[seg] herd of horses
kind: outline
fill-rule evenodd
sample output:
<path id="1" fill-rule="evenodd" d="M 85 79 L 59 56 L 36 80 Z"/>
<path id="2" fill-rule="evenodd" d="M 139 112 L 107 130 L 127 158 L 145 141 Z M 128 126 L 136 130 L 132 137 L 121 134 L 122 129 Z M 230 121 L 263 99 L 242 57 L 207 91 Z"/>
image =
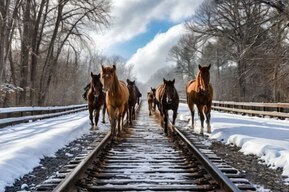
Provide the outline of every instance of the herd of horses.
<path id="1" fill-rule="evenodd" d="M 139 104 L 140 97 L 142 96 L 134 81 L 127 79 L 126 83 L 123 81 L 118 79 L 115 64 L 111 67 L 107 66 L 107 67 L 102 66 L 100 74 L 94 75 L 96 74 L 91 73 L 90 87 L 86 94 L 86 98 L 88 102 L 89 116 L 92 128 L 97 127 L 101 106 L 103 115 L 102 123 L 105 123 L 105 111 L 107 111 L 111 126 L 111 131 L 113 135 L 120 134 L 123 127 L 123 121 L 126 114 L 127 114 L 129 123 L 132 124 L 132 120 L 135 119 L 135 108 L 136 104 Z M 186 86 L 187 103 L 191 113 L 191 127 L 194 128 L 194 106 L 197 105 L 201 123 L 201 133 L 203 133 L 204 121 L 206 116 L 207 132 L 210 133 L 211 131 L 210 121 L 211 115 L 210 116 L 213 94 L 213 89 L 210 83 L 210 69 L 211 65 L 202 67 L 200 64 L 199 69 L 196 79 L 189 81 Z M 162 125 L 164 125 L 164 132 L 167 133 L 169 117 L 168 111 L 173 110 L 172 124 L 175 124 L 179 103 L 179 96 L 176 88 L 175 87 L 175 79 L 171 80 L 167 80 L 163 77 L 163 83 L 147 92 L 147 98 L 149 109 L 149 115 L 152 115 L 152 111 L 158 110 L 162 119 Z"/>

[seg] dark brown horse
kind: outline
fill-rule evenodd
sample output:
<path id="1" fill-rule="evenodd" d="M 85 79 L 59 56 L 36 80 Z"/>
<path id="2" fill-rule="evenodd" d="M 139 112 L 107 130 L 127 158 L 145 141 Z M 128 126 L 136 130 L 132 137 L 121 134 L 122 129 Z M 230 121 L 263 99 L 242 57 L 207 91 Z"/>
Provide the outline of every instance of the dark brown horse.
<path id="1" fill-rule="evenodd" d="M 177 91 L 174 86 L 175 80 L 175 79 L 167 81 L 168 80 L 163 79 L 163 84 L 162 84 L 156 88 L 156 99 L 158 108 L 163 119 L 164 125 L 164 129 L 165 133 L 167 133 L 168 115 L 168 110 L 173 110 L 173 122 L 171 123 L 175 124 L 175 120 L 177 116 L 177 112 L 179 103 L 179 97 Z"/>
<path id="2" fill-rule="evenodd" d="M 103 84 L 104 88 L 106 92 L 106 102 L 107 110 L 109 117 L 111 125 L 111 131 L 113 136 L 117 135 L 116 134 L 116 127 L 118 127 L 118 132 L 120 135 L 120 132 L 123 127 L 123 119 L 128 108 L 128 104 L 129 92 L 125 83 L 125 82 L 118 80 L 118 78 L 116 72 L 116 67 L 114 64 L 113 67 L 106 67 L 102 66 L 101 76 L 101 80 Z"/>
<path id="3" fill-rule="evenodd" d="M 210 83 L 210 69 L 211 65 L 207 66 L 208 67 L 203 67 L 199 65 L 199 71 L 195 80 L 192 80 L 187 83 L 186 87 L 187 101 L 189 108 L 191 112 L 191 120 L 192 122 L 191 127 L 194 128 L 194 105 L 196 104 L 197 108 L 198 108 L 201 124 L 201 133 L 203 133 L 204 115 L 206 116 L 207 130 L 208 133 L 211 133 L 211 129 L 210 122 L 211 114 L 210 116 L 212 102 L 213 94 L 213 89 L 211 84 Z"/>
<path id="4" fill-rule="evenodd" d="M 135 85 L 134 83 L 136 92 L 137 99 L 137 103 L 139 106 L 140 102 L 140 97 L 142 97 L 142 95 L 137 86 L 136 87 L 136 83 Z"/>
<path id="5" fill-rule="evenodd" d="M 100 74 L 96 75 L 95 75 L 91 72 L 90 88 L 89 89 L 87 93 L 87 97 L 89 113 L 89 116 L 91 123 L 92 128 L 94 128 L 94 124 L 95 122 L 95 127 L 97 126 L 99 118 L 99 114 L 101 106 L 103 106 L 102 114 L 103 112 L 102 119 L 102 123 L 105 123 L 105 113 L 106 107 L 105 98 L 105 94 L 103 91 L 103 86 L 100 80 Z M 93 112 L 94 114 L 94 123 L 93 120 Z"/>
<path id="6" fill-rule="evenodd" d="M 137 101 L 138 97 L 138 93 L 136 88 L 135 81 L 130 81 L 128 78 L 127 81 L 127 87 L 129 91 L 128 108 L 128 119 L 130 124 L 132 125 L 132 119 L 135 119 L 135 108 Z"/>

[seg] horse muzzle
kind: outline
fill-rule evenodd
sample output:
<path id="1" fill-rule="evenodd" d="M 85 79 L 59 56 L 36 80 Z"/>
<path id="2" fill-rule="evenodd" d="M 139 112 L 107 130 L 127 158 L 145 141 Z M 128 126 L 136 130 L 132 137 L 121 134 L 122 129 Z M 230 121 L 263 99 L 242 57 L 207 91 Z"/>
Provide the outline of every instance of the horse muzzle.
<path id="1" fill-rule="evenodd" d="M 173 102 L 173 100 L 172 99 L 168 99 L 166 100 L 167 104 L 172 104 Z"/>

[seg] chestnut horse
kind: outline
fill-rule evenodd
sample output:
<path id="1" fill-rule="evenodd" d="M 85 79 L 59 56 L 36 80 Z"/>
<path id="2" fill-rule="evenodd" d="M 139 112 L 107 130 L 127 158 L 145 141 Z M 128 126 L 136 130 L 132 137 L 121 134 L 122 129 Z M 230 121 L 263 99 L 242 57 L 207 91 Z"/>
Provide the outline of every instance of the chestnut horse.
<path id="1" fill-rule="evenodd" d="M 102 116 L 102 123 L 105 123 L 105 112 L 106 108 L 105 99 L 105 94 L 103 91 L 103 86 L 100 80 L 100 74 L 96 75 L 95 75 L 91 72 L 90 88 L 89 89 L 86 96 L 88 102 L 89 116 L 91 123 L 92 128 L 94 127 L 94 123 L 95 122 L 95 127 L 97 126 L 99 118 L 99 114 L 101 106 L 103 105 Z M 93 123 L 93 112 L 95 116 L 94 117 L 94 122 Z"/>
<path id="2" fill-rule="evenodd" d="M 188 82 L 186 86 L 187 102 L 189 108 L 191 112 L 191 127 L 194 128 L 194 105 L 196 104 L 199 113 L 201 124 L 201 133 L 203 133 L 204 115 L 205 113 L 206 118 L 207 128 L 207 132 L 211 134 L 211 129 L 210 122 L 211 114 L 210 116 L 212 102 L 213 94 L 213 89 L 211 84 L 210 83 L 210 72 L 209 72 L 211 65 L 207 66 L 208 67 L 203 67 L 199 65 L 199 71 L 195 80 L 192 80 Z"/>
<path id="3" fill-rule="evenodd" d="M 116 67 L 114 64 L 113 67 L 106 67 L 102 66 L 101 75 L 101 80 L 103 84 L 104 88 L 106 92 L 106 101 L 107 111 L 110 119 L 112 135 L 115 136 L 116 134 L 116 126 L 118 126 L 118 134 L 120 134 L 120 132 L 123 127 L 123 120 L 124 116 L 127 111 L 128 107 L 128 104 L 129 92 L 125 82 L 118 80 L 118 78 L 116 74 Z"/>
<path id="4" fill-rule="evenodd" d="M 135 81 L 130 81 L 128 78 L 127 80 L 127 87 L 129 91 L 128 108 L 128 119 L 131 126 L 132 124 L 132 119 L 135 119 L 135 106 L 137 102 L 138 98 L 138 93 L 140 93 L 136 91 L 138 91 L 135 84 Z"/>
<path id="5" fill-rule="evenodd" d="M 164 132 L 167 133 L 168 115 L 168 110 L 173 110 L 173 125 L 175 124 L 175 120 L 177 116 L 177 112 L 179 103 L 179 97 L 177 91 L 174 86 L 175 80 L 174 78 L 172 81 L 168 81 L 164 79 L 163 80 L 163 84 L 159 85 L 156 89 L 156 95 L 155 93 L 158 108 L 163 119 L 164 123 Z"/>

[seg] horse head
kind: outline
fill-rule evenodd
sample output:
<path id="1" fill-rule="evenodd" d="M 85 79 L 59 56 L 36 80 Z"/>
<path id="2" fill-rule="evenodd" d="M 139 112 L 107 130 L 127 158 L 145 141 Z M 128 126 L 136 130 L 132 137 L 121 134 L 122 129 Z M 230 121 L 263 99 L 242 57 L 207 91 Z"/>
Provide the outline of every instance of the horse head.
<path id="1" fill-rule="evenodd" d="M 151 90 L 153 94 L 154 99 L 156 95 L 156 88 L 152 88 L 151 86 Z"/>
<path id="2" fill-rule="evenodd" d="M 101 82 L 100 79 L 100 74 L 98 74 L 96 75 L 91 72 L 91 79 L 90 84 L 94 97 L 97 97 L 101 94 L 102 90 L 103 87 Z"/>
<path id="3" fill-rule="evenodd" d="M 176 91 L 174 86 L 175 80 L 174 78 L 172 81 L 164 79 L 163 78 L 164 86 L 165 84 L 164 89 L 166 97 L 166 101 L 168 104 L 172 104 L 175 96 Z"/>
<path id="4" fill-rule="evenodd" d="M 135 82 L 136 81 L 130 81 L 128 78 L 127 80 L 127 87 L 129 91 L 129 94 L 132 95 L 136 93 Z"/>
<path id="5" fill-rule="evenodd" d="M 107 91 L 112 87 L 114 79 L 115 79 L 115 75 L 116 67 L 114 64 L 113 67 L 104 67 L 102 64 L 101 77 L 101 81 L 103 85 L 105 91 Z"/>
<path id="6" fill-rule="evenodd" d="M 209 66 L 201 67 L 203 66 L 199 65 L 199 72 L 197 78 L 198 83 L 199 87 L 199 93 L 203 94 L 204 95 L 208 95 L 209 93 L 210 76 L 210 70 L 209 72 L 211 65 L 211 63 Z"/>

